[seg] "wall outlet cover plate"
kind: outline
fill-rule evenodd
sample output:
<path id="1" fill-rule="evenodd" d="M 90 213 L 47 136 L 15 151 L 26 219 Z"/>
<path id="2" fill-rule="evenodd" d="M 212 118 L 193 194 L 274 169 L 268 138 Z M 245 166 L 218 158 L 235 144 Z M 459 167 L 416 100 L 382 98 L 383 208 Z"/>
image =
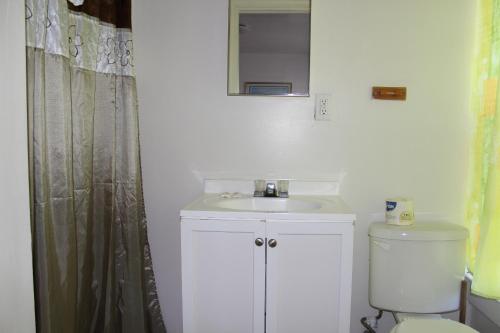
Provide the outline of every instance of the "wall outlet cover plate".
<path id="1" fill-rule="evenodd" d="M 315 120 L 320 121 L 331 121 L 332 105 L 332 95 L 330 94 L 322 93 L 320 94 L 316 94 L 315 105 L 315 112 L 314 114 Z"/>

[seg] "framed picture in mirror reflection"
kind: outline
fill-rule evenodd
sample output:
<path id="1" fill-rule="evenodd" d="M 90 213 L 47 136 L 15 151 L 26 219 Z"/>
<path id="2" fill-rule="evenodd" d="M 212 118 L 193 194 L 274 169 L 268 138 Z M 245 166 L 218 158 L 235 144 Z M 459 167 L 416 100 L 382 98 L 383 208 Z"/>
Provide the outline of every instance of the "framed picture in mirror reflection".
<path id="1" fill-rule="evenodd" d="M 292 93 L 292 82 L 244 82 L 244 88 L 245 94 L 252 95 L 288 95 Z"/>

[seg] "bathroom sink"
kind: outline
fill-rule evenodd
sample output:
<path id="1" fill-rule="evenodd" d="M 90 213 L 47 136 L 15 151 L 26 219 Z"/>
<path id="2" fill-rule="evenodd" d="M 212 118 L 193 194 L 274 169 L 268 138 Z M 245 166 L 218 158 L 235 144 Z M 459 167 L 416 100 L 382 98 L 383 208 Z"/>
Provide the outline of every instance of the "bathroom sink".
<path id="1" fill-rule="evenodd" d="M 245 197 L 241 198 L 235 198 L 225 199 L 221 198 L 210 203 L 213 206 L 225 209 L 241 211 L 254 211 L 277 212 L 293 212 L 313 210 L 321 208 L 321 204 L 322 203 L 297 199 L 283 198 L 273 198 L 251 197 Z"/>
<path id="2" fill-rule="evenodd" d="M 180 212 L 181 217 L 185 219 L 210 220 L 218 219 L 231 220 L 243 220 L 247 219 L 263 221 L 272 220 L 295 220 L 334 221 L 340 223 L 353 223 L 355 215 L 338 194 L 338 186 L 336 182 L 311 181 L 290 181 L 289 198 L 273 197 L 254 197 L 254 180 L 208 180 L 205 184 L 205 192 L 198 198 L 183 208 Z"/>

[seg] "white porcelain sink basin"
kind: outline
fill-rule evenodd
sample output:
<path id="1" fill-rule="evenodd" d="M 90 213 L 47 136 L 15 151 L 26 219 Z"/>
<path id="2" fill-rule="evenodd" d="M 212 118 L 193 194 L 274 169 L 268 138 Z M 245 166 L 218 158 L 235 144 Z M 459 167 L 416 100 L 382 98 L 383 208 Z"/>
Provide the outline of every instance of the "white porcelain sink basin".
<path id="1" fill-rule="evenodd" d="M 218 199 L 210 204 L 219 208 L 242 211 L 255 211 L 278 212 L 292 212 L 313 210 L 321 208 L 321 204 L 322 203 L 297 199 L 279 198 L 243 197 L 245 198 Z"/>

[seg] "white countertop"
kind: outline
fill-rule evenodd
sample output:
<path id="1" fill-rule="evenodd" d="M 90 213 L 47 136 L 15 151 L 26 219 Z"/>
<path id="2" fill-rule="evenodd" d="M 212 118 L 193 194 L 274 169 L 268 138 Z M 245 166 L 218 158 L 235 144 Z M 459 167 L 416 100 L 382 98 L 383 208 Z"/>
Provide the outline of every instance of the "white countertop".
<path id="1" fill-rule="evenodd" d="M 319 208 L 288 212 L 256 211 L 257 210 L 247 211 L 237 210 L 218 207 L 214 203 L 224 200 L 234 200 L 234 198 L 222 198 L 220 193 L 206 193 L 197 199 L 183 208 L 180 213 L 181 218 L 186 219 L 229 219 L 266 220 L 291 220 L 300 221 L 323 222 L 353 223 L 356 217 L 352 211 L 342 199 L 337 195 L 290 195 L 289 199 L 296 200 L 319 203 Z M 251 198 L 254 196 L 247 194 L 241 194 L 236 198 Z M 268 198 L 264 198 L 261 200 L 268 200 Z M 288 199 L 278 199 L 282 201 Z"/>

